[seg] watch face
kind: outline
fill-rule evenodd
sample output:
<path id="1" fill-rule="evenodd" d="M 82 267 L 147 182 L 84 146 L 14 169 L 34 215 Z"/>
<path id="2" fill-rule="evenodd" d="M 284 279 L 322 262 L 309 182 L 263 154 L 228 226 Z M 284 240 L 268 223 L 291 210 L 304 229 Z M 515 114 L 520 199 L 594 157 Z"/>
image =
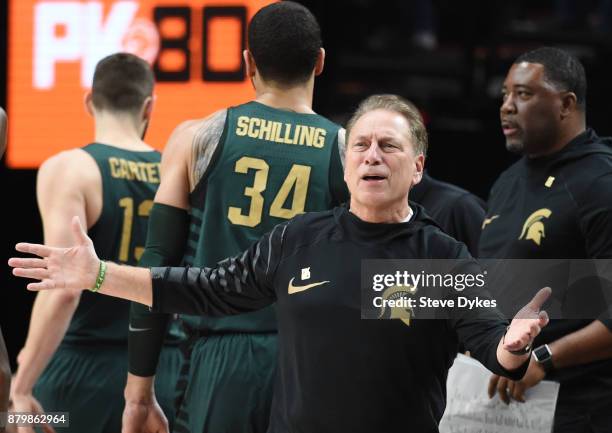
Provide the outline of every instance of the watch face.
<path id="1" fill-rule="evenodd" d="M 551 353 L 549 349 L 546 345 L 538 347 L 534 351 L 534 355 L 537 361 L 540 362 L 544 361 L 550 358 L 551 357 Z"/>

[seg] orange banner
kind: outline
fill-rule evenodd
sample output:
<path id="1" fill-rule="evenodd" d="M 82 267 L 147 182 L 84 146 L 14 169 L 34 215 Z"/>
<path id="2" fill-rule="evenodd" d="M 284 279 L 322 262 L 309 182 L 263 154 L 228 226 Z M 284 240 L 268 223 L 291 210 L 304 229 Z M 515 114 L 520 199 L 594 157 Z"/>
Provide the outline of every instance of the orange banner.
<path id="1" fill-rule="evenodd" d="M 157 79 L 154 110 L 146 141 L 161 150 L 174 127 L 184 120 L 203 117 L 222 107 L 243 103 L 254 96 L 251 83 L 245 79 L 241 51 L 245 47 L 247 24 L 253 14 L 271 0 L 100 0 L 94 1 L 10 0 L 7 110 L 10 120 L 7 165 L 14 168 L 35 168 L 48 157 L 62 150 L 87 144 L 93 137 L 93 121 L 84 109 L 83 98 L 90 86 L 96 63 L 104 56 L 120 51 L 127 51 L 139 55 L 153 65 Z"/>

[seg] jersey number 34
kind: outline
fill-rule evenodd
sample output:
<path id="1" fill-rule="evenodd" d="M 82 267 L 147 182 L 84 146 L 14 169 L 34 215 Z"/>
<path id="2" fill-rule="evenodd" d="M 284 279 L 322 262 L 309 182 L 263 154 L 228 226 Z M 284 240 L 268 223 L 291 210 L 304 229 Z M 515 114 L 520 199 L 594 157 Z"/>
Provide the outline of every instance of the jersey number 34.
<path id="1" fill-rule="evenodd" d="M 241 208 L 232 206 L 228 207 L 228 218 L 233 224 L 250 227 L 254 227 L 261 222 L 264 206 L 264 198 L 262 194 L 266 189 L 269 171 L 269 165 L 262 159 L 250 157 L 242 157 L 235 163 L 235 172 L 245 174 L 250 170 L 255 170 L 253 184 L 244 189 L 244 195 L 250 198 L 250 204 L 248 214 L 243 214 Z M 305 165 L 293 164 L 280 189 L 271 203 L 269 212 L 270 216 L 286 219 L 290 219 L 299 214 L 304 213 L 311 168 Z M 283 207 L 293 189 L 293 196 L 290 208 Z"/>

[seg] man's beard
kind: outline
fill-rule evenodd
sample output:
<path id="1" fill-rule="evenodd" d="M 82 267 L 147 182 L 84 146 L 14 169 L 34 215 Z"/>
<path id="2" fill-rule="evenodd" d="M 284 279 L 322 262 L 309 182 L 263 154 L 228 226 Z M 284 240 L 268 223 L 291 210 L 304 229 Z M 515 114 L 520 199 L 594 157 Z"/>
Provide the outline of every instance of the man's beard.
<path id="1" fill-rule="evenodd" d="M 507 150 L 512 153 L 521 155 L 522 153 L 523 155 L 524 147 L 524 143 L 520 142 L 512 142 L 506 141 L 505 145 Z"/>

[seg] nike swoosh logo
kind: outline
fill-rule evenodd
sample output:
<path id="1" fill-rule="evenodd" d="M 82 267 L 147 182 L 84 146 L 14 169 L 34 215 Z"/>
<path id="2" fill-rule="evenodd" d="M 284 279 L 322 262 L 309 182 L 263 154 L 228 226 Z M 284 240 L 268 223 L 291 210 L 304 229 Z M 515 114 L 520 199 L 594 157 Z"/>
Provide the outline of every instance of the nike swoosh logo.
<path id="1" fill-rule="evenodd" d="M 329 283 L 329 281 L 325 281 L 313 283 L 307 285 L 301 286 L 297 286 L 293 285 L 294 278 L 292 278 L 289 283 L 288 288 L 288 294 L 292 294 L 304 291 L 314 287 Z"/>
<path id="2" fill-rule="evenodd" d="M 134 328 L 130 323 L 129 327 L 129 331 L 134 332 L 138 332 L 149 331 L 153 329 L 151 328 Z"/>

